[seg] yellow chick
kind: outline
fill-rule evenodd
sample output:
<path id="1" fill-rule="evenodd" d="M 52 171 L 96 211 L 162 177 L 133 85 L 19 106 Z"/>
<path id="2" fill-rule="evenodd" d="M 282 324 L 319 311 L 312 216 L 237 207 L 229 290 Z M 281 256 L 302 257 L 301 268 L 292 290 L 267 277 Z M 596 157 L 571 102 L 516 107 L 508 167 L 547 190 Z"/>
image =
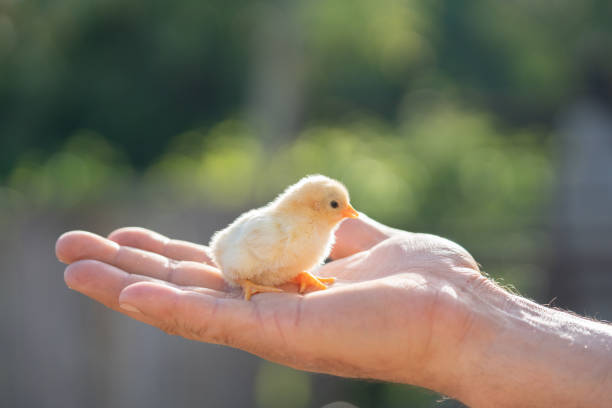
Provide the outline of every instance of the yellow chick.
<path id="1" fill-rule="evenodd" d="M 340 182 L 321 175 L 310 175 L 289 187 L 274 200 L 265 206 L 244 213 L 226 228 L 214 234 L 209 245 L 211 258 L 221 270 L 226 280 L 233 285 L 239 285 L 243 288 L 245 300 L 249 300 L 253 294 L 260 292 L 282 292 L 275 286 L 288 282 L 293 282 L 299 284 L 299 292 L 303 293 L 307 288 L 326 289 L 326 283 L 333 283 L 336 278 L 317 278 L 307 271 L 322 263 L 329 254 L 334 241 L 334 232 L 341 220 L 358 216 L 357 211 L 350 205 L 348 191 Z"/>

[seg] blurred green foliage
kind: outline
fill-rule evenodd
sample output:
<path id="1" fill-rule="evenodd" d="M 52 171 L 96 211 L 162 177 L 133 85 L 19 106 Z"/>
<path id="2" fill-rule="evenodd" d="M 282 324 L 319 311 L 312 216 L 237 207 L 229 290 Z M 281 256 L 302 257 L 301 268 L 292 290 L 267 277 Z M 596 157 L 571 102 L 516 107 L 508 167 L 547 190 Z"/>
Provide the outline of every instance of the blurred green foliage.
<path id="1" fill-rule="evenodd" d="M 303 83 L 301 123 L 308 124 L 362 113 L 393 121 L 401 117 L 403 100 L 413 92 L 426 89 L 449 95 L 491 113 L 512 126 L 524 127 L 549 123 L 559 108 L 577 94 L 591 92 L 611 96 L 611 4 L 606 1 L 536 3 L 524 1 L 505 2 L 385 0 L 380 2 L 334 0 L 301 2 L 185 1 L 172 3 L 107 0 L 50 2 L 2 0 L 0 8 L 0 176 L 6 177 L 19 159 L 33 147 L 47 156 L 58 150 L 73 133 L 84 128 L 100 133 L 126 153 L 130 164 L 141 169 L 157 161 L 175 135 L 200 126 L 214 124 L 242 111 L 246 104 L 258 26 L 267 23 L 266 13 L 289 22 L 296 38 L 292 45 L 301 54 L 300 73 Z"/>
<path id="2" fill-rule="evenodd" d="M 363 119 L 358 122 L 312 127 L 300 134 L 295 141 L 271 151 L 266 150 L 244 123 L 235 120 L 224 122 L 202 134 L 191 132 L 183 136 L 190 150 L 171 149 L 147 173 L 148 182 L 168 185 L 173 189 L 172 200 L 204 200 L 238 209 L 250 200 L 262 205 L 285 187 L 306 174 L 322 173 L 343 181 L 349 188 L 353 203 L 361 210 L 383 221 L 407 228 L 417 225 L 427 225 L 434 229 L 455 219 L 482 225 L 495 218 L 509 225 L 525 221 L 525 217 L 537 206 L 541 206 L 552 180 L 550 159 L 535 132 L 504 132 L 495 128 L 489 116 L 456 110 L 449 106 L 439 106 L 414 116 L 397 127 L 390 127 L 383 122 Z"/>
<path id="3" fill-rule="evenodd" d="M 126 159 L 123 153 L 99 135 L 89 131 L 80 131 L 67 140 L 59 151 L 47 157 L 39 149 L 34 149 L 23 155 L 16 164 L 7 181 L 7 187 L 22 194 L 22 200 L 28 201 L 30 205 L 69 208 L 80 204 L 93 202 L 119 190 L 131 181 L 133 171 L 126 163 Z"/>
<path id="4" fill-rule="evenodd" d="M 340 179 L 349 187 L 355 207 L 395 227 L 439 233 L 463 243 L 499 278 L 509 274 L 520 289 L 535 288 L 543 278 L 534 252 L 546 250 L 546 238 L 539 230 L 553 181 L 552 127 L 560 110 L 583 95 L 612 102 L 612 2 L 601 0 L 574 2 L 509 2 L 382 0 L 324 0 L 281 2 L 211 1 L 149 2 L 106 0 L 49 2 L 41 0 L 0 0 L 0 209 L 57 208 L 69 209 L 102 200 L 114 200 L 135 191 L 171 208 L 209 206 L 236 211 L 265 202 L 305 174 L 321 173 Z M 312 389 L 308 376 L 265 364 L 255 383 L 256 400 L 261 407 L 286 400 L 306 406 Z M 375 406 L 430 405 L 435 398 L 429 393 L 392 385 L 356 383 L 355 403 Z M 271 139 L 253 122 L 253 106 L 278 97 L 280 106 L 295 106 L 290 127 Z M 494 257 L 500 253 L 523 260 L 521 266 L 509 266 Z M 287 87 L 295 90 L 297 103 L 288 103 L 279 97 Z M 280 112 L 263 104 L 271 119 L 285 120 Z M 263 97 L 254 91 L 263 77 Z"/>

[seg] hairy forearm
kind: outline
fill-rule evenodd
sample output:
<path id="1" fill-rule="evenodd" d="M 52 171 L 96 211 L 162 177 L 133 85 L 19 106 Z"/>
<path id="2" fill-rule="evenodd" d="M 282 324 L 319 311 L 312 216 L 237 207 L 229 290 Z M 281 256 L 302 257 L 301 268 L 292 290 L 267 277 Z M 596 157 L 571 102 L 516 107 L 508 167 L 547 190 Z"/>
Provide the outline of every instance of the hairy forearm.
<path id="1" fill-rule="evenodd" d="M 465 374 L 456 392 L 458 397 L 470 406 L 478 407 L 495 406 L 554 406 L 567 407 L 590 406 L 612 406 L 612 326 L 582 318 L 560 311 L 544 307 L 522 298 L 504 292 L 503 297 L 485 297 L 483 306 L 489 310 L 479 317 L 487 328 L 487 333 L 473 336 L 475 342 L 466 341 L 468 351 L 461 356 L 460 365 Z"/>

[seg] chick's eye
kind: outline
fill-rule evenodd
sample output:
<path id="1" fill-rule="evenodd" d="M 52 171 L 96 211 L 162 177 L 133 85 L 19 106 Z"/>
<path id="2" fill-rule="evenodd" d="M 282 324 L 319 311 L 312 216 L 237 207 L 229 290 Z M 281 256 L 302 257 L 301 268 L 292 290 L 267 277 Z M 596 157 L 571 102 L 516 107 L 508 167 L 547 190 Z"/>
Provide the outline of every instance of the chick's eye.
<path id="1" fill-rule="evenodd" d="M 330 203 L 331 207 L 334 208 L 338 208 L 338 202 L 334 200 L 333 199 Z"/>

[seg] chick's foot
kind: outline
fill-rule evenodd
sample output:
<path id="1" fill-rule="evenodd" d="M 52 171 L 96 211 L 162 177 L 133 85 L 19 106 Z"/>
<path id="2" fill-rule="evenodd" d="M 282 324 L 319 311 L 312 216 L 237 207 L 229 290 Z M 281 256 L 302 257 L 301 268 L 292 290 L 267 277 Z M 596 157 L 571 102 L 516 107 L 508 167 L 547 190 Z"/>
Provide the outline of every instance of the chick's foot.
<path id="1" fill-rule="evenodd" d="M 246 279 L 237 281 L 237 283 L 243 288 L 244 294 L 244 300 L 250 300 L 251 296 L 257 293 L 266 292 L 282 292 L 282 290 L 278 288 L 270 286 L 259 285 L 252 282 Z"/>
<path id="2" fill-rule="evenodd" d="M 307 272 L 302 272 L 290 281 L 299 285 L 299 293 L 304 293 L 309 287 L 313 287 L 315 290 L 319 290 L 328 289 L 326 284 L 331 284 L 335 282 L 335 278 L 331 277 L 329 278 L 325 278 L 317 277 Z"/>

